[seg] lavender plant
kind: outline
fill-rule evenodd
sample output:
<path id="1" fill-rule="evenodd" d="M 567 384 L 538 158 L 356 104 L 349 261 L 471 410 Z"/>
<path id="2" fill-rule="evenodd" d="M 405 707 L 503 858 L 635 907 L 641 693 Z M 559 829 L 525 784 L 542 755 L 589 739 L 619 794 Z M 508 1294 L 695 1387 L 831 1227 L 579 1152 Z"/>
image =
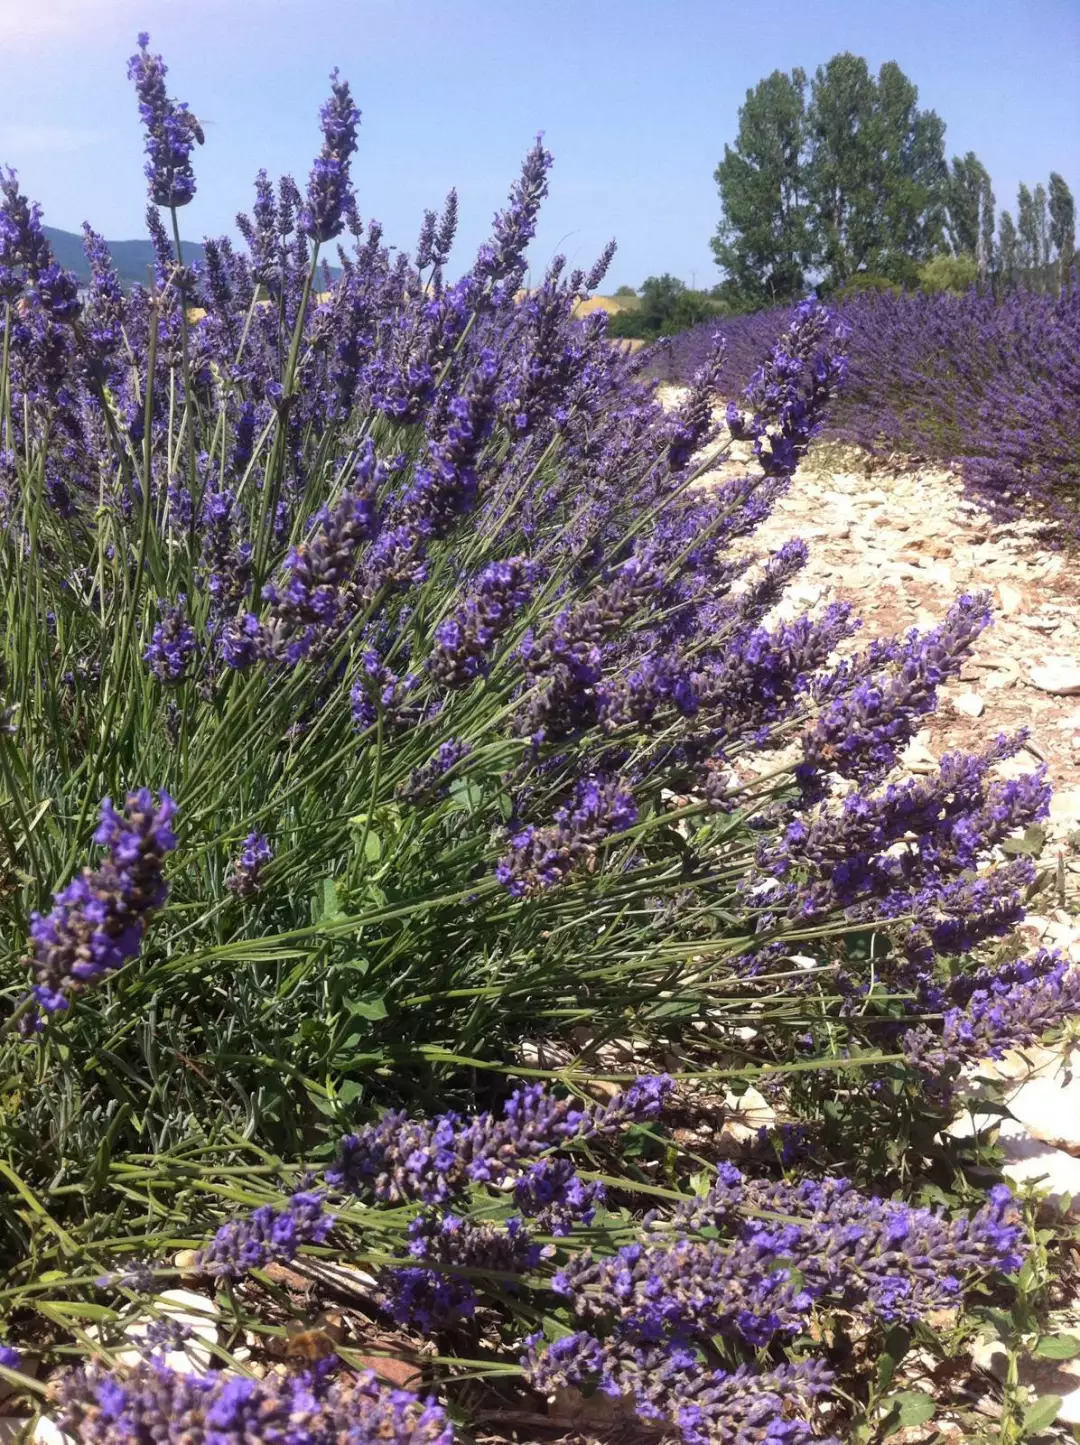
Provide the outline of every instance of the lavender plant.
<path id="1" fill-rule="evenodd" d="M 829 435 L 880 457 L 934 458 L 956 467 L 972 495 L 1002 521 L 1030 512 L 1071 536 L 1076 532 L 1076 491 L 1080 476 L 1080 441 L 1075 424 L 1080 396 L 1080 302 L 1075 286 L 1066 286 L 1058 296 L 1016 290 L 1000 298 L 973 290 L 966 295 L 863 293 L 843 300 L 837 310 L 848 329 L 849 384 L 830 413 Z M 730 398 L 742 390 L 759 364 L 760 354 L 791 320 L 791 309 L 779 309 L 733 318 L 725 324 L 729 350 L 717 383 Z M 703 325 L 674 339 L 656 363 L 662 376 L 687 382 L 712 350 L 712 328 Z"/>
<path id="2" fill-rule="evenodd" d="M 350 190 L 359 112 L 335 74 L 308 189 L 260 173 L 240 237 L 207 241 L 203 266 L 186 264 L 176 211 L 194 194 L 192 113 L 164 91 L 164 67 L 143 39 L 131 67 L 146 131 L 154 282 L 122 292 L 97 235 L 85 233 L 92 280 L 85 299 L 52 258 L 39 216 L 9 171 L 0 186 L 1 715 L 0 819 L 5 1108 L 0 1114 L 10 1311 L 50 1290 L 78 1306 L 103 1276 L 128 1289 L 151 1245 L 212 1225 L 201 1266 L 224 1284 L 369 1224 L 382 1308 L 411 1328 L 443 1329 L 491 1308 L 539 1388 L 564 1368 L 635 1397 L 685 1434 L 812 1417 L 827 1376 L 798 1357 L 747 1378 L 752 1344 L 790 1341 L 822 1299 L 885 1321 L 1014 1261 L 1011 1216 L 1000 1198 L 955 1221 L 830 1183 L 879 1250 L 906 1230 L 919 1250 L 888 1267 L 847 1257 L 796 1289 L 812 1226 L 777 1241 L 735 1214 L 721 1242 L 643 1240 L 631 1213 L 607 1228 L 603 1188 L 557 1151 L 606 1150 L 615 1173 L 622 1127 L 654 1125 L 670 1084 L 648 1077 L 602 1108 L 503 1083 L 555 1047 L 573 1084 L 610 1070 L 610 1040 L 677 1062 L 687 1081 L 772 1089 L 811 1130 L 845 1106 L 923 1114 L 956 1087 L 962 1062 L 1066 1024 L 1076 989 L 1057 961 L 1020 972 L 986 947 L 1021 916 L 1030 863 L 993 864 L 992 848 L 1047 810 L 1041 775 L 1002 786 L 990 770 L 1021 744 L 1006 738 L 914 785 L 890 777 L 901 751 L 989 618 L 986 599 L 962 597 L 938 628 L 860 649 L 844 606 L 778 623 L 770 613 L 807 556 L 797 539 L 766 558 L 752 551 L 753 531 L 785 491 L 845 379 L 846 328 L 815 302 L 799 308 L 758 359 L 731 422 L 754 446 L 745 476 L 698 488 L 726 444 L 714 405 L 727 361 L 714 340 L 682 408 L 665 413 L 635 362 L 608 345 L 602 315 L 573 319 L 604 267 L 568 274 L 560 258 L 524 297 L 518 295 L 552 159 L 538 140 L 473 267 L 448 278 L 457 198 L 423 227 L 416 257 L 391 251 Z M 162 1369 L 113 1385 L 91 1369 L 66 1406 L 72 1430 L 94 1439 L 111 1401 L 142 1430 L 174 1403 L 206 1437 L 231 1410 L 276 1420 L 303 1395 L 314 1441 L 337 1429 L 335 1386 L 180 1383 Z M 708 1287 L 661 1340 L 644 1308 L 614 1317 L 608 1277 L 627 1246 L 666 1279 L 685 1253 Z M 535 1288 L 596 1328 L 579 1350 L 520 1344 Z M 378 1395 L 370 1419 L 391 1438 L 442 1439 L 443 1416 Z M 778 1304 L 740 1319 L 728 1307 L 765 1270 Z M 209 1204 L 222 1198 L 260 1210 L 238 1225 Z M 867 1174 L 869 1151 L 849 1143 L 851 1172 Z M 704 1330 L 728 1336 L 723 1359 L 710 1356 Z M 592 1230 L 594 1256 L 566 1240 Z"/>

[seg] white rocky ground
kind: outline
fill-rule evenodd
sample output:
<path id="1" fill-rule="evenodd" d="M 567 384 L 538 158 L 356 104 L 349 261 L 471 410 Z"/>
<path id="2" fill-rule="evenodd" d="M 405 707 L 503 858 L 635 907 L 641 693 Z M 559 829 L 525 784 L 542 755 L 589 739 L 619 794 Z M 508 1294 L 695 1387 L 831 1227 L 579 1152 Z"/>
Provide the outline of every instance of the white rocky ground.
<path id="1" fill-rule="evenodd" d="M 838 599 L 849 600 L 863 623 L 861 640 L 935 624 L 959 593 L 989 590 L 996 614 L 957 683 L 946 689 L 942 705 L 907 751 L 904 762 L 910 772 L 928 770 L 945 750 L 972 750 L 1001 731 L 1030 730 L 1026 750 L 1001 768 L 1019 773 L 1044 762 L 1055 793 L 1039 862 L 1045 881 L 1022 928 L 1027 941 L 1060 947 L 1080 965 L 1080 571 L 1067 553 L 1047 549 L 1035 524 L 996 525 L 968 499 L 954 475 L 930 468 L 901 471 L 867 467 L 858 455 L 823 447 L 753 539 L 756 548 L 771 548 L 796 535 L 809 544 L 810 560 L 782 605 L 791 614 Z M 953 1133 L 996 1130 L 1007 1159 L 1004 1171 L 1016 1186 L 1028 1186 L 1080 1217 L 1080 1073 L 1060 1051 L 1030 1050 L 979 1068 L 979 1076 L 1009 1081 L 1009 1118 L 977 1113 L 955 1121 Z M 1080 1364 L 1080 1360 L 1028 1360 L 1020 1377 L 1038 1395 L 1060 1395 L 1059 1428 L 1080 1424 Z M 978 1349 L 975 1364 L 1000 1376 L 1006 1359 L 1000 1345 Z M 737 444 L 719 474 L 739 474 L 749 453 Z M 1080 1334 L 1080 1311 L 1073 1309 L 1053 1321 L 1057 1330 Z"/>

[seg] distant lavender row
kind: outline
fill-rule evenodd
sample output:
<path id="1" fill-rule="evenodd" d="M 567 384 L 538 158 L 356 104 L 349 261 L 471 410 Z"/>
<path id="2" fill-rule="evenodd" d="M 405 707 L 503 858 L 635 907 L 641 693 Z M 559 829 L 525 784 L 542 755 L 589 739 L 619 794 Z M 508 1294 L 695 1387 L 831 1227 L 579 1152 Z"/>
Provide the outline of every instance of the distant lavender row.
<path id="1" fill-rule="evenodd" d="M 832 413 L 829 435 L 881 455 L 897 453 L 958 464 L 968 487 L 1003 520 L 1032 507 L 1077 529 L 1077 497 L 1080 486 L 1080 291 L 1074 288 L 1058 297 L 1016 291 L 998 304 L 989 295 L 865 294 L 843 302 L 838 311 L 848 327 L 849 385 Z M 721 329 L 729 345 L 720 388 L 731 396 L 745 386 L 761 355 L 788 322 L 790 311 L 780 308 L 701 326 L 676 338 L 656 363 L 658 374 L 669 380 L 689 380 Z"/>

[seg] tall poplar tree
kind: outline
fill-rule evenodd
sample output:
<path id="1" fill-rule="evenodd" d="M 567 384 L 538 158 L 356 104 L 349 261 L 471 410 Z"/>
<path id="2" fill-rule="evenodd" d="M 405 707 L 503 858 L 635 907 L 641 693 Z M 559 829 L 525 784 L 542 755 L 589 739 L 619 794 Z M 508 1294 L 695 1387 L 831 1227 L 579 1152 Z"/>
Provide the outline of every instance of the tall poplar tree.
<path id="1" fill-rule="evenodd" d="M 812 253 L 805 188 L 805 73 L 797 68 L 789 75 L 777 69 L 749 92 L 738 114 L 739 126 L 735 146 L 725 146 L 724 157 L 714 172 L 724 214 L 711 243 L 718 265 L 727 273 L 729 290 L 744 304 L 786 301 L 801 294 Z"/>
<path id="2" fill-rule="evenodd" d="M 1059 285 L 1064 286 L 1068 285 L 1075 252 L 1075 203 L 1069 187 L 1060 174 L 1052 171 L 1049 178 L 1050 239 L 1057 257 L 1059 269 Z"/>

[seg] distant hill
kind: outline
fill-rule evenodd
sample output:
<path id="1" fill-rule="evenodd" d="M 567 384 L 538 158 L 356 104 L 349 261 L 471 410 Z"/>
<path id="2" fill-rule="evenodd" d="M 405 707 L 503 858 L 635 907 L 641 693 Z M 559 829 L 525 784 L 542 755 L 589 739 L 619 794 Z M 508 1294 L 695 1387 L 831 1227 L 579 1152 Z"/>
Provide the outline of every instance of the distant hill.
<path id="1" fill-rule="evenodd" d="M 107 243 L 121 282 L 126 287 L 138 282 L 146 283 L 154 263 L 154 252 L 149 238 L 142 240 L 112 241 Z M 44 225 L 42 229 L 51 246 L 58 263 L 75 274 L 81 283 L 86 284 L 90 281 L 90 268 L 83 251 L 83 239 L 81 233 L 73 233 Z M 183 253 L 185 262 L 198 262 L 203 260 L 203 247 L 183 240 Z"/>

